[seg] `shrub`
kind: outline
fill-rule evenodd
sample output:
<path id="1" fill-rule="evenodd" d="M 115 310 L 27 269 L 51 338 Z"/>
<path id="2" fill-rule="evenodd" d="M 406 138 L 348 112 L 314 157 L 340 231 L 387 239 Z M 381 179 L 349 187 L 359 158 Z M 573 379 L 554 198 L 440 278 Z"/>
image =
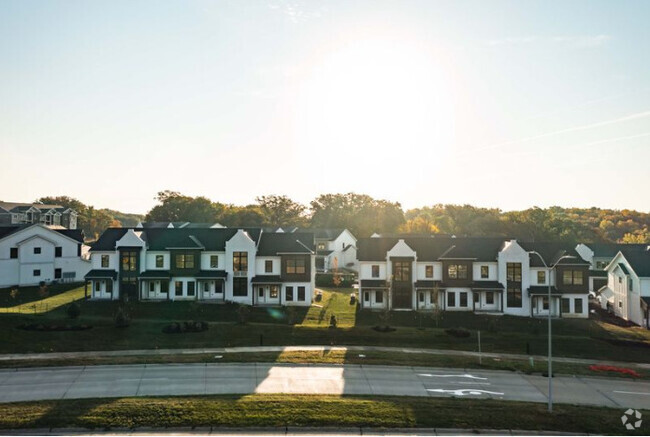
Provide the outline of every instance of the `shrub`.
<path id="1" fill-rule="evenodd" d="M 122 307 L 119 307 L 114 317 L 115 327 L 120 328 L 128 327 L 130 324 L 130 317 Z"/>
<path id="2" fill-rule="evenodd" d="M 81 309 L 78 303 L 74 302 L 72 302 L 69 306 L 68 304 L 67 311 L 66 309 L 67 314 L 70 319 L 74 319 L 78 318 L 81 313 Z"/>
<path id="3" fill-rule="evenodd" d="M 470 332 L 465 329 L 461 328 L 449 328 L 451 329 L 446 329 L 445 332 L 449 335 L 459 338 L 466 338 L 470 336 Z"/>
<path id="4" fill-rule="evenodd" d="M 331 273 L 318 273 L 315 280 L 316 286 L 323 287 L 351 287 L 354 282 L 356 278 L 354 274 L 348 273 L 337 273 L 336 275 Z"/>
<path id="5" fill-rule="evenodd" d="M 165 326 L 162 330 L 165 333 L 171 334 L 180 333 L 187 333 L 202 332 L 208 329 L 208 323 L 203 321 L 186 321 L 181 323 L 175 322 Z"/>
<path id="6" fill-rule="evenodd" d="M 237 308 L 238 319 L 240 324 L 245 324 L 247 323 L 250 312 L 251 311 L 250 306 L 242 304 Z"/>
<path id="7" fill-rule="evenodd" d="M 329 327 L 333 329 L 337 327 L 337 319 L 335 315 L 333 313 L 330 318 L 330 322 Z"/>

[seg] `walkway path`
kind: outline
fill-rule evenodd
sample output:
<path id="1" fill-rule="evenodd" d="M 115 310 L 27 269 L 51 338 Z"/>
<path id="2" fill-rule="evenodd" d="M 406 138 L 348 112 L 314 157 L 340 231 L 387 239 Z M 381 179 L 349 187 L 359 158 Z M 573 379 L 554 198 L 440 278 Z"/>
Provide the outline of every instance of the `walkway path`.
<path id="1" fill-rule="evenodd" d="M 282 365 L 265 363 L 211 364 L 121 365 L 65 367 L 0 370 L 0 402 L 30 401 L 49 399 L 98 398 L 145 396 L 269 393 L 355 395 L 382 395 L 452 397 L 513 400 L 546 403 L 548 378 L 510 372 L 421 367 L 348 365 Z M 555 377 L 554 382 L 554 402 L 559 403 L 594 405 L 618 408 L 650 409 L 650 382 L 619 379 L 576 377 Z"/>
<path id="2" fill-rule="evenodd" d="M 42 360 L 108 357 L 183 355 L 238 353 L 251 353 L 270 352 L 275 353 L 301 351 L 314 351 L 321 352 L 340 351 L 363 352 L 381 352 L 411 354 L 426 354 L 448 356 L 479 357 L 479 352 L 467 351 L 434 349 L 387 347 L 375 346 L 260 346 L 254 347 L 204 348 L 180 349 L 157 349 L 102 351 L 66 352 L 46 353 L 10 354 L 0 355 L 0 361 Z M 554 357 L 553 362 L 583 364 L 587 365 L 596 364 L 608 364 L 620 366 L 634 366 L 650 370 L 650 363 L 637 363 L 561 357 Z M 528 360 L 531 356 L 520 354 L 498 353 L 482 353 L 481 356 L 485 358 L 495 358 L 517 360 Z M 532 356 L 537 361 L 545 361 L 547 356 Z"/>

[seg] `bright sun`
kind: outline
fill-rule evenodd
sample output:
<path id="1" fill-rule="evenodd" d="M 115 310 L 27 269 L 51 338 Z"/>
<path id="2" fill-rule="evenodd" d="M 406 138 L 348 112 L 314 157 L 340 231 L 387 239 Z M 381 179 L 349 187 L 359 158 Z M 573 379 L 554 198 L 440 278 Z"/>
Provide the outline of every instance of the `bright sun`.
<path id="1" fill-rule="evenodd" d="M 374 37 L 358 39 L 315 59 L 312 63 L 309 74 L 302 86 L 298 115 L 298 143 L 310 164 L 321 162 L 324 168 L 323 154 L 329 152 L 346 156 L 350 161 L 371 165 L 378 171 L 394 169 L 395 159 L 431 159 L 447 148 L 453 138 L 453 83 L 445 66 L 444 57 L 429 47 L 423 47 L 419 42 L 395 38 Z"/>

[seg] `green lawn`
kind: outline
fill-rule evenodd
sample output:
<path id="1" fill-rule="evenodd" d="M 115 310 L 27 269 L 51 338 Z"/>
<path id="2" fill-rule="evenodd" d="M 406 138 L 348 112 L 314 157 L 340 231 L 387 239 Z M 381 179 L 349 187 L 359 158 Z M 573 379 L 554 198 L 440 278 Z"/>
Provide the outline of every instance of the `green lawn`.
<path id="1" fill-rule="evenodd" d="M 47 285 L 45 288 L 46 295 L 44 296 L 40 286 L 22 287 L 17 288 L 17 294 L 14 296 L 11 295 L 12 288 L 0 288 L 0 312 L 6 311 L 5 308 L 15 308 L 30 303 L 45 307 L 41 301 L 53 302 L 53 298 L 72 290 L 81 288 L 83 291 L 83 284 L 77 283 L 63 283 L 65 284 Z M 55 309 L 58 306 L 52 306 L 49 310 Z"/>
<path id="2" fill-rule="evenodd" d="M 433 319 L 410 312 L 396 312 L 389 323 L 397 328 L 394 332 L 380 333 L 372 328 L 381 323 L 377 313 L 356 311 L 356 305 L 350 305 L 349 290 L 337 291 L 325 290 L 323 300 L 308 308 L 289 310 L 285 308 L 253 308 L 247 324 L 238 324 L 236 306 L 231 304 L 220 305 L 191 302 L 132 303 L 128 307 L 133 319 L 130 327 L 119 329 L 114 327 L 112 316 L 117 308 L 118 303 L 86 301 L 81 304 L 81 316 L 75 323 L 93 324 L 93 329 L 85 331 L 50 332 L 25 331 L 12 329 L 24 322 L 69 324 L 64 306 L 37 316 L 0 314 L 0 353 L 42 352 L 53 351 L 179 348 L 265 345 L 366 345 L 403 346 L 474 351 L 478 349 L 476 330 L 481 329 L 482 351 L 540 355 L 546 355 L 546 320 L 503 316 L 476 315 L 469 313 L 445 313 L 437 328 Z M 580 357 L 613 360 L 650 362 L 650 331 L 634 328 L 622 328 L 591 320 L 562 319 L 554 321 L 554 356 Z M 210 328 L 203 333 L 163 334 L 161 329 L 171 321 L 204 320 L 210 322 Z M 468 338 L 457 338 L 446 333 L 444 329 L 463 327 L 472 332 Z M 339 329 L 328 329 L 330 314 L 337 315 Z M 293 311 L 292 317 L 299 323 L 289 326 L 287 311 Z M 637 342 L 629 345 L 614 343 L 621 340 Z"/>
<path id="3" fill-rule="evenodd" d="M 107 430 L 113 427 L 260 427 L 313 426 L 404 428 L 426 427 L 435 428 L 538 430 L 606 434 L 645 435 L 650 431 L 648 421 L 644 421 L 641 429 L 631 433 L 623 429 L 620 418 L 623 411 L 616 409 L 555 404 L 554 414 L 547 413 L 545 404 L 488 400 L 363 396 L 252 395 L 240 396 L 215 396 L 66 400 L 3 404 L 0 419 L 0 429 L 81 427 Z M 650 411 L 642 411 L 646 417 Z"/>

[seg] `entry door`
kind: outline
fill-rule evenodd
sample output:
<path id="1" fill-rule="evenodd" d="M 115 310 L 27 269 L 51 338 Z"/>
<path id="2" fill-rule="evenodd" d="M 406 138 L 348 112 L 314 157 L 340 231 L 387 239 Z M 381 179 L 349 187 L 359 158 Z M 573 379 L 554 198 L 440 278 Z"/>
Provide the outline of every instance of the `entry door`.
<path id="1" fill-rule="evenodd" d="M 258 303 L 262 304 L 266 303 L 267 299 L 266 297 L 268 294 L 266 289 L 267 287 L 262 286 L 258 286 L 257 289 L 257 299 Z"/>
<path id="2" fill-rule="evenodd" d="M 396 309 L 412 309 L 413 286 L 412 279 L 412 259 L 397 259 L 393 260 L 392 267 L 393 274 L 392 307 Z"/>

